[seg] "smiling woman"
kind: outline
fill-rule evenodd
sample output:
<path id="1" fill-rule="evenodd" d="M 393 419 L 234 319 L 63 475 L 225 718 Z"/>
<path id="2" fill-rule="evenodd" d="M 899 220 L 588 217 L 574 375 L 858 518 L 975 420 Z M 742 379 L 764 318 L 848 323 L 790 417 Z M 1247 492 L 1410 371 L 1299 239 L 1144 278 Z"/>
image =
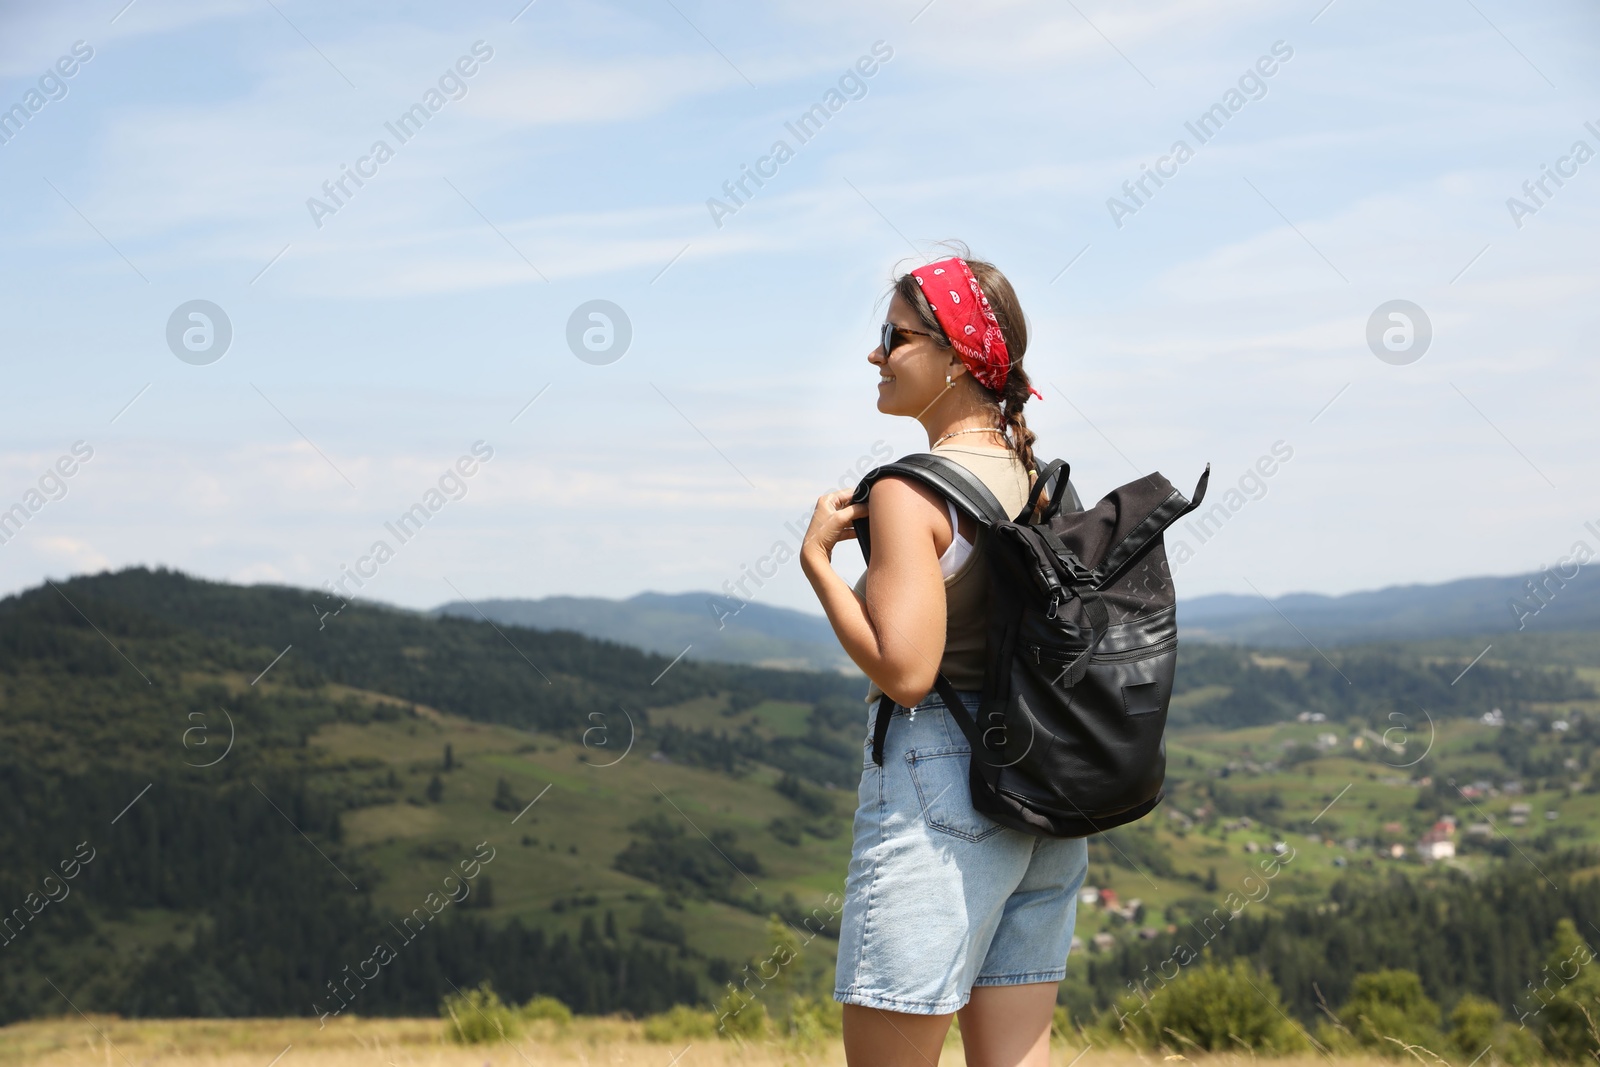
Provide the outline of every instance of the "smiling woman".
<path id="1" fill-rule="evenodd" d="M 820 497 L 801 552 L 802 565 L 842 646 L 870 680 L 868 700 L 885 693 L 873 742 L 865 742 L 833 997 L 843 1003 L 845 1051 L 851 1064 L 936 1064 L 953 1014 L 959 1014 L 968 1064 L 1044 1067 L 1057 988 L 1064 974 L 1088 852 L 1083 838 L 1039 838 L 1002 824 L 974 809 L 967 781 L 972 749 L 942 693 L 976 711 L 985 680 L 988 534 L 921 483 L 891 474 L 876 481 L 868 503 L 852 504 L 849 490 Z M 1035 393 L 1021 364 L 1027 345 L 1027 326 L 1011 283 L 991 264 L 956 255 L 897 277 L 878 346 L 866 358 L 878 371 L 878 411 L 918 420 L 934 453 L 967 469 L 1011 516 L 1025 511 L 1034 476 L 1033 438 L 1021 409 Z M 831 568 L 831 552 L 870 511 L 872 548 L 866 572 L 853 589 Z M 928 693 L 941 675 L 953 685 Z"/>

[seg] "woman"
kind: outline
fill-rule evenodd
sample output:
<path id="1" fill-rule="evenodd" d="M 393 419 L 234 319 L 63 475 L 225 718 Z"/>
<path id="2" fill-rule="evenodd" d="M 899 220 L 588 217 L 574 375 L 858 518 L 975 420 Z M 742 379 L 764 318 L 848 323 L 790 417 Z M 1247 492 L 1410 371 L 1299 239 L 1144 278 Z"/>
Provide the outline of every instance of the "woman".
<path id="1" fill-rule="evenodd" d="M 869 679 L 869 710 L 885 692 L 894 703 L 881 768 L 864 752 L 841 935 L 835 995 L 844 1005 L 844 1045 L 852 1065 L 935 1065 L 953 1013 L 959 1015 L 968 1064 L 974 1067 L 1047 1067 L 1049 1029 L 1073 929 L 1078 893 L 1087 870 L 1086 844 L 1082 839 L 1043 839 L 1002 826 L 973 810 L 966 780 L 971 748 L 932 688 L 936 671 L 945 673 L 975 715 L 984 674 L 985 543 L 974 522 L 920 483 L 889 476 L 875 483 L 870 500 L 873 552 L 866 572 L 853 590 L 831 567 L 831 550 L 869 510 L 844 490 L 820 497 L 803 545 L 801 563 L 843 647 Z M 1021 364 L 1027 341 L 1024 317 L 1010 284 L 992 264 L 955 257 L 917 269 L 896 280 L 880 344 L 867 358 L 879 369 L 878 410 L 919 420 L 932 450 L 966 467 L 1015 515 L 1024 505 L 1036 467 L 1022 408 L 1033 391 Z"/>

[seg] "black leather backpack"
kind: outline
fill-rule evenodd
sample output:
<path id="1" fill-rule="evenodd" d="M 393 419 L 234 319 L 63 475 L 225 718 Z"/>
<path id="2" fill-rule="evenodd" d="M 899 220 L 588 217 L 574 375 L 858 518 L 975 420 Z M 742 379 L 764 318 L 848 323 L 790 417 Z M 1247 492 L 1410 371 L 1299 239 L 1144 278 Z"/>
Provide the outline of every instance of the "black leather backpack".
<path id="1" fill-rule="evenodd" d="M 970 786 L 974 809 L 1002 824 L 1040 837 L 1084 837 L 1141 818 L 1162 800 L 1165 768 L 1164 733 L 1177 656 L 1175 596 L 1164 548 L 1163 531 L 1203 501 L 1211 469 L 1207 466 L 1190 501 L 1157 472 L 1115 489 L 1093 507 L 1082 511 L 1062 460 L 1044 467 L 1021 514 L 1010 518 L 985 484 L 961 466 L 930 453 L 918 453 L 875 469 L 861 479 L 852 502 L 865 503 L 876 480 L 895 474 L 930 486 L 980 523 L 989 573 L 985 680 L 977 719 L 971 716 L 942 672 L 934 686 L 971 745 Z M 872 754 L 880 767 L 893 702 L 885 695 L 876 708 Z M 854 523 L 864 556 L 870 558 L 870 520 Z M 1058 487 L 1036 518 L 1040 493 L 1053 478 Z"/>

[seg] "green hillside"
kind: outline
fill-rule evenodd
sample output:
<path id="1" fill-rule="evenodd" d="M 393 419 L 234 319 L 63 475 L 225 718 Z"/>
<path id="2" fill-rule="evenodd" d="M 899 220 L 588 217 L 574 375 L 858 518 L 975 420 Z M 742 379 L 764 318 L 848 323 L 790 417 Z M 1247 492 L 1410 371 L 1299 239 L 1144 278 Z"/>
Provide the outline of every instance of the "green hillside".
<path id="1" fill-rule="evenodd" d="M 488 979 L 510 999 L 553 994 L 580 1011 L 656 1012 L 675 1002 L 707 1002 L 764 944 L 769 913 L 818 933 L 803 955 L 803 983 L 821 982 L 830 971 L 866 717 L 859 679 L 674 660 L 579 636 L 321 601 L 314 591 L 204 583 L 173 572 L 136 569 L 43 587 L 0 602 L 0 803 L 13 817 L 0 821 L 0 1021 L 62 1010 L 59 989 L 85 1010 L 200 1015 L 432 1012 L 441 993 Z M 1117 893 L 1116 907 L 1084 905 L 1067 997 L 1079 1011 L 1105 1004 L 1154 952 L 1218 914 L 1242 913 L 1216 947 L 1286 941 L 1251 924 L 1297 921 L 1300 939 L 1272 959 L 1296 1011 L 1313 1011 L 1294 976 L 1350 930 L 1342 919 L 1294 920 L 1336 898 L 1368 917 L 1402 897 L 1393 887 L 1457 878 L 1489 885 L 1537 867 L 1566 895 L 1527 909 L 1514 943 L 1470 980 L 1435 959 L 1390 962 L 1420 971 L 1447 1003 L 1465 987 L 1505 998 L 1562 914 L 1579 914 L 1596 891 L 1579 849 L 1600 841 L 1600 793 L 1592 760 L 1600 734 L 1600 638 L 1546 633 L 1485 640 L 1273 652 L 1186 645 L 1181 659 L 1168 743 L 1169 798 L 1150 819 L 1091 842 L 1091 885 Z M 1425 866 L 1416 841 L 1446 814 L 1457 818 L 1456 858 Z M 1269 892 L 1257 895 L 1263 862 L 1278 857 Z M 1444 952 L 1400 938 L 1395 953 Z"/>
<path id="2" fill-rule="evenodd" d="M 553 993 L 582 1010 L 653 1010 L 701 996 L 760 946 L 766 915 L 776 910 L 800 922 L 842 877 L 841 818 L 816 809 L 849 806 L 806 780 L 845 780 L 859 765 L 859 684 L 839 677 L 678 662 L 574 635 L 509 629 L 350 604 L 338 612 L 306 590 L 231 587 L 136 569 L 44 587 L 0 603 L 0 806 L 23 817 L 0 821 L 0 904 L 16 913 L 0 951 L 0 1013 L 8 1019 L 56 1009 L 48 979 L 79 989 L 78 1004 L 133 1014 L 306 1013 L 328 983 L 372 958 L 374 945 L 486 842 L 493 854 L 463 899 L 444 906 L 355 999 L 359 1012 L 432 1011 L 441 991 L 488 977 L 513 996 Z M 702 829 L 745 868 L 733 870 L 698 832 L 680 835 L 625 875 L 615 861 L 657 813 Z M 86 840 L 95 857 L 65 887 L 43 881 Z M 797 844 L 771 836 L 773 821 L 804 829 Z"/>
<path id="3" fill-rule="evenodd" d="M 538 599 L 484 599 L 471 603 L 456 600 L 435 608 L 432 613 L 546 630 L 563 629 L 672 656 L 690 647 L 695 658 L 707 661 L 853 673 L 856 669 L 837 642 L 825 616 L 772 606 L 736 597 L 706 593 L 643 593 L 621 600 L 593 597 L 556 596 Z"/>

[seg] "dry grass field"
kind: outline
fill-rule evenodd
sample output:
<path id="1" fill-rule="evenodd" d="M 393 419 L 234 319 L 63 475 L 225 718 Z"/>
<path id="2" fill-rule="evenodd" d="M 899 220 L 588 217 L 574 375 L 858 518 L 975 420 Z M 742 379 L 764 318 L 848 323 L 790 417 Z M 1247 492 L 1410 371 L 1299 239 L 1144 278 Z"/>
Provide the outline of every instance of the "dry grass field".
<path id="1" fill-rule="evenodd" d="M 72 1016 L 0 1027 L 0 1067 L 344 1067 L 691 1067 L 843 1067 L 844 1058 L 837 1041 L 798 1048 L 773 1041 L 747 1045 L 721 1039 L 673 1045 L 645 1041 L 640 1023 L 616 1019 L 580 1019 L 570 1025 L 541 1024 L 515 1042 L 461 1046 L 445 1041 L 443 1023 L 432 1019 L 356 1019 L 331 1022 L 324 1030 L 307 1020 L 133 1020 Z M 1053 1049 L 1052 1064 L 1086 1067 L 1163 1067 L 1163 1056 L 1141 1056 L 1125 1050 L 1088 1050 L 1058 1041 Z M 1208 1067 L 1255 1067 L 1254 1057 L 1222 1054 L 1206 1057 Z M 1272 1061 L 1278 1067 L 1327 1067 L 1317 1056 L 1309 1055 Z M 953 1033 L 941 1062 L 946 1065 L 963 1064 L 959 1037 Z M 1352 1058 L 1340 1067 L 1362 1067 L 1362 1062 Z"/>

